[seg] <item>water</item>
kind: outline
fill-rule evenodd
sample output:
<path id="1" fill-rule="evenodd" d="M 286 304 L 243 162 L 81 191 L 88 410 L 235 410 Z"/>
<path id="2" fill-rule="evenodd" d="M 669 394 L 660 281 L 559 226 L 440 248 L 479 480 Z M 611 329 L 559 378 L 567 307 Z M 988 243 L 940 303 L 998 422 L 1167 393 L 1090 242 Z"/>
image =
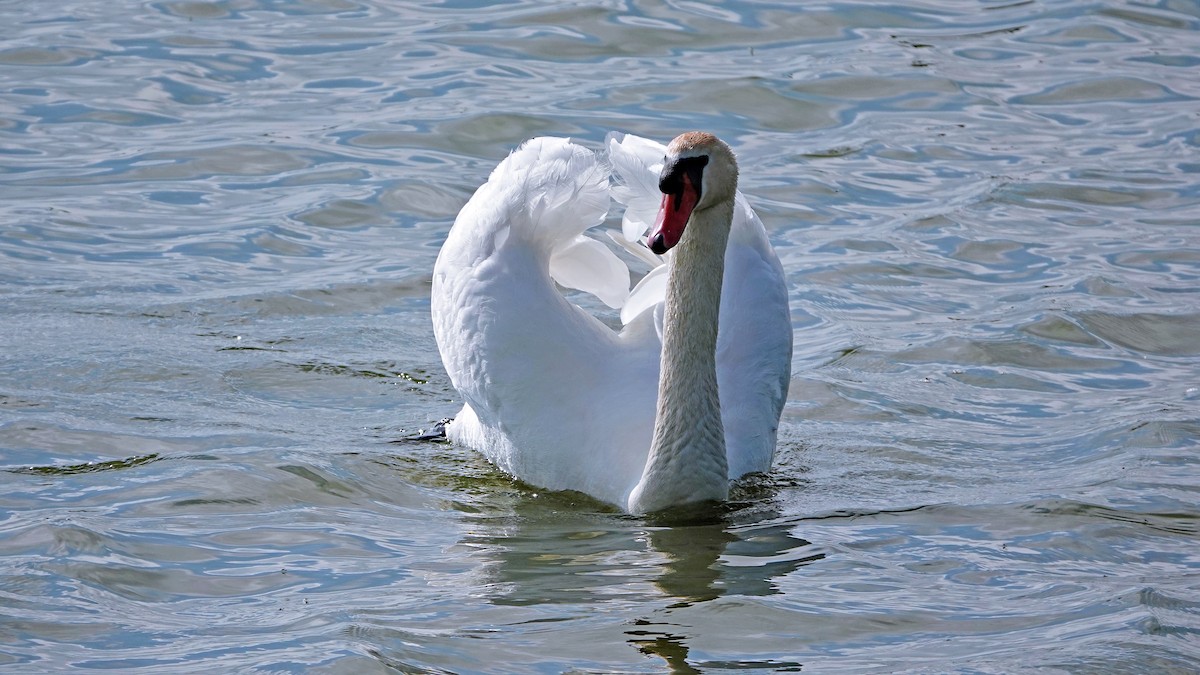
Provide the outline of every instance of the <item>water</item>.
<path id="1" fill-rule="evenodd" d="M 477 672 L 805 670 L 812 672 L 1193 672 L 1200 668 L 1200 76 L 1200 3 L 926 2 L 913 5 L 721 3 L 376 3 L 351 0 L 116 3 L 70 0 L 0 6 L 0 511 L 0 666 L 7 672 Z M 718 132 L 740 153 L 744 190 L 757 205 L 788 272 L 796 333 L 794 373 L 774 472 L 740 487 L 720 521 L 685 525 L 625 517 L 584 499 L 513 483 L 464 448 L 401 440 L 458 410 L 428 325 L 429 270 L 456 211 L 508 150 L 533 134 L 571 135 L 596 147 L 610 128 L 665 140 L 691 127 Z"/>

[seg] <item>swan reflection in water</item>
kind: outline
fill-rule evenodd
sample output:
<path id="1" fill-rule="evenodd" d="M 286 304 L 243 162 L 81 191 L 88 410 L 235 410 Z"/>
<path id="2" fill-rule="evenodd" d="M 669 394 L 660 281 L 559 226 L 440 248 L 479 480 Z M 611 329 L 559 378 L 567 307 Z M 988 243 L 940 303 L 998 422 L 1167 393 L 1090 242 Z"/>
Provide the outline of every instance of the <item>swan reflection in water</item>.
<path id="1" fill-rule="evenodd" d="M 461 542 L 477 551 L 484 576 L 480 585 L 490 590 L 489 602 L 502 606 L 541 607 L 551 622 L 576 613 L 554 607 L 578 606 L 589 612 L 603 613 L 606 604 L 633 602 L 654 605 L 652 613 L 614 627 L 636 651 L 665 659 L 674 672 L 686 672 L 688 625 L 674 615 L 725 596 L 748 597 L 780 594 L 776 581 L 825 556 L 820 547 L 792 534 L 797 522 L 769 522 L 772 516 L 757 510 L 746 524 L 735 508 L 728 506 L 708 520 L 681 524 L 659 523 L 611 513 L 581 512 L 568 493 L 554 493 L 517 501 L 511 514 L 501 518 L 480 517 L 469 524 L 471 534 Z M 777 661 L 772 667 L 789 667 Z"/>

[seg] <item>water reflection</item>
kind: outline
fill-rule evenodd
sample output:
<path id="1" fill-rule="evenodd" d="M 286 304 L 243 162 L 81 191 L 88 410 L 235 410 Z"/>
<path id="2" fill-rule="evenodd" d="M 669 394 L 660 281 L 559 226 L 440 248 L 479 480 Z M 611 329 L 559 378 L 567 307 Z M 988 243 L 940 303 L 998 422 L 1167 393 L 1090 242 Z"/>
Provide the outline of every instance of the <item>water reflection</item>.
<path id="1" fill-rule="evenodd" d="M 497 605 L 529 607 L 553 622 L 578 608 L 590 613 L 633 603 L 644 606 L 644 613 L 621 629 L 627 643 L 641 654 L 662 658 L 673 672 L 696 672 L 689 662 L 689 627 L 675 623 L 670 614 L 727 596 L 765 596 L 781 593 L 777 581 L 806 565 L 826 557 L 813 543 L 791 534 L 795 524 L 756 517 L 751 525 L 738 524 L 738 512 L 724 513 L 712 521 L 670 526 L 650 524 L 639 518 L 580 510 L 562 502 L 547 505 L 542 502 L 571 499 L 561 494 L 516 500 L 513 512 L 500 519 L 479 516 L 467 523 L 469 534 L 461 543 L 481 552 L 483 575 L 478 586 L 489 589 L 489 601 Z M 772 668 L 799 667 L 795 664 L 770 662 Z"/>
<path id="2" fill-rule="evenodd" d="M 800 672 L 803 667 L 802 663 L 790 660 L 745 659 L 697 662 L 691 657 L 688 645 L 689 636 L 685 633 L 676 633 L 671 630 L 686 630 L 681 627 L 667 624 L 662 631 L 654 629 L 658 624 L 645 623 L 646 628 L 640 628 L 627 632 L 631 636 L 630 643 L 638 648 L 639 653 L 649 656 L 655 656 L 665 661 L 671 673 L 682 674 L 700 673 L 715 669 L 739 670 L 743 669 L 766 670 L 773 672 Z"/>
<path id="3" fill-rule="evenodd" d="M 652 549 L 661 553 L 666 559 L 655 582 L 659 589 L 668 596 L 682 603 L 701 602 L 714 599 L 727 592 L 726 568 L 719 562 L 731 543 L 740 541 L 737 535 L 729 530 L 727 523 L 719 522 L 713 524 L 688 526 L 675 528 L 669 527 L 654 528 L 647 532 L 647 541 Z"/>
<path id="4" fill-rule="evenodd" d="M 474 520 L 463 543 L 484 551 L 489 587 L 496 591 L 491 600 L 497 604 L 532 605 L 547 603 L 595 603 L 614 599 L 664 597 L 671 601 L 668 606 L 677 607 L 713 600 L 725 594 L 760 596 L 779 593 L 775 580 L 825 556 L 808 541 L 791 534 L 792 524 L 737 526 L 728 515 L 711 522 L 674 526 L 647 525 L 642 519 L 590 512 L 549 512 L 518 505 L 515 516 L 500 523 L 484 518 Z"/>

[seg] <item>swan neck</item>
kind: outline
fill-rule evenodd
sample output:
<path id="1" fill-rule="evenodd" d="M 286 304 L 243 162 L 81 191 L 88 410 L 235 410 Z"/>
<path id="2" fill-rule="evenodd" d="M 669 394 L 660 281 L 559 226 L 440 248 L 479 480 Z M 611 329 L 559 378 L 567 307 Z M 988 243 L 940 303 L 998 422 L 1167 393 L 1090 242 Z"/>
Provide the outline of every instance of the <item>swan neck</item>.
<path id="1" fill-rule="evenodd" d="M 672 259 L 664 308 L 662 355 L 654 436 L 642 479 L 630 497 L 630 511 L 643 513 L 688 503 L 728 498 L 728 464 L 717 384 L 716 351 L 725 254 L 734 204 L 730 198 L 693 214 Z"/>

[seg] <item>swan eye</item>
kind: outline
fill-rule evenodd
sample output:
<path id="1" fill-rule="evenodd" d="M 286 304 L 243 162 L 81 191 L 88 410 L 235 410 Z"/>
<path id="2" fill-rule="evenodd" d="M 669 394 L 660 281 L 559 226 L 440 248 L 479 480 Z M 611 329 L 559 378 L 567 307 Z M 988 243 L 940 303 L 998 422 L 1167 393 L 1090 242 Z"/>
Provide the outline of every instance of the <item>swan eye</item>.
<path id="1" fill-rule="evenodd" d="M 689 178 L 698 199 L 702 193 L 702 179 L 704 167 L 708 164 L 709 158 L 707 154 L 698 156 L 682 157 L 674 160 L 664 159 L 664 166 L 660 174 L 659 185 L 660 191 L 665 194 L 675 195 L 677 199 L 681 196 L 683 189 L 683 181 L 685 174 Z"/>

